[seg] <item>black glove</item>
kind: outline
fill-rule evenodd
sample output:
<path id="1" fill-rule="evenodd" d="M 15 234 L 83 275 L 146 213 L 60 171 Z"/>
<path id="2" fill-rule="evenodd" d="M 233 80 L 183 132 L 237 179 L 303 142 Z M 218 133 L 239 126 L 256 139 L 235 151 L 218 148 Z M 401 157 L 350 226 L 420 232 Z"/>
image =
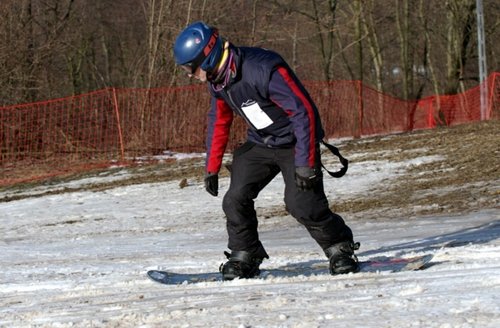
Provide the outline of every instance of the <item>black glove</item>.
<path id="1" fill-rule="evenodd" d="M 296 167 L 295 172 L 295 176 L 296 184 L 299 190 L 304 191 L 312 189 L 317 179 L 316 173 L 315 172 L 313 168 L 307 167 Z"/>
<path id="2" fill-rule="evenodd" d="M 205 188 L 207 192 L 214 196 L 217 196 L 218 194 L 218 174 L 214 173 L 207 173 L 204 180 L 205 186 Z"/>

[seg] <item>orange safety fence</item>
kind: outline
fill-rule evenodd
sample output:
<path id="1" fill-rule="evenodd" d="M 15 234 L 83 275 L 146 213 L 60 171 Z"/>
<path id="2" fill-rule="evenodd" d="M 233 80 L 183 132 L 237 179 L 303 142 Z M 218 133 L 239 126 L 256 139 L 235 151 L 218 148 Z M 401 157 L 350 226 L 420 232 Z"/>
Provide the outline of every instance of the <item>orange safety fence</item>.
<path id="1" fill-rule="evenodd" d="M 28 104 L 16 105 L 0 108 L 0 187 L 37 179 L 117 164 L 132 164 L 149 156 L 162 154 L 166 151 L 181 152 L 205 152 L 206 116 L 209 106 L 209 95 L 204 84 L 183 87 L 146 89 L 109 88 L 81 95 Z M 500 115 L 500 73 L 492 73 L 484 84 L 488 91 L 481 113 L 481 85 L 457 95 L 437 95 L 414 101 L 406 101 L 386 95 L 364 85 L 358 81 L 306 82 L 306 87 L 319 108 L 327 138 L 333 138 L 385 134 L 461 124 L 484 119 L 498 119 Z M 228 151 L 232 151 L 246 136 L 245 125 L 241 119 L 235 119 Z"/>

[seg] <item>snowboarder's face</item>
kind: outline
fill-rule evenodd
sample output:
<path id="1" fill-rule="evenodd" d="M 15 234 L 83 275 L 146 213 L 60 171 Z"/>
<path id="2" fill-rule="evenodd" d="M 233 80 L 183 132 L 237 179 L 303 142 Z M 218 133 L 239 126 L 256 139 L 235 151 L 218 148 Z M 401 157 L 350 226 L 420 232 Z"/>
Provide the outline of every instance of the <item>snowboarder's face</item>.
<path id="1" fill-rule="evenodd" d="M 199 67 L 197 68 L 193 71 L 191 67 L 189 66 L 180 66 L 189 74 L 187 75 L 191 78 L 194 78 L 202 82 L 206 82 L 207 80 L 207 72 L 202 69 Z"/>

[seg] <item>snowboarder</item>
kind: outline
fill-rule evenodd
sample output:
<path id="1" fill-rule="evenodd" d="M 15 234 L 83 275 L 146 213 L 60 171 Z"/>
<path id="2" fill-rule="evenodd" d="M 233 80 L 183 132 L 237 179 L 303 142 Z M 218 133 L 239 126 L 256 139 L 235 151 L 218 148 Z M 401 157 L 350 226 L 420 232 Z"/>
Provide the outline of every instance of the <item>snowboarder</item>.
<path id="1" fill-rule="evenodd" d="M 208 125 L 205 188 L 213 196 L 218 196 L 218 177 L 227 143 L 234 114 L 242 116 L 248 125 L 247 141 L 233 152 L 230 186 L 223 199 L 222 206 L 227 218 L 228 246 L 232 253 L 224 252 L 229 260 L 219 268 L 225 281 L 237 278 L 252 278 L 260 273 L 259 267 L 263 260 L 269 257 L 260 240 L 257 229 L 258 225 L 254 202 L 261 190 L 281 171 L 285 185 L 284 201 L 288 212 L 306 227 L 312 237 L 324 251 L 329 260 L 331 274 L 340 274 L 359 271 L 359 266 L 354 251 L 356 247 L 351 230 L 340 216 L 331 211 L 324 190 L 319 145 L 324 135 L 318 110 L 307 91 L 283 58 L 275 52 L 255 47 L 237 47 L 220 36 L 217 29 L 202 22 L 195 22 L 183 30 L 178 36 L 174 45 L 174 57 L 176 62 L 191 77 L 207 83 L 211 97 L 211 107 L 208 114 Z"/>

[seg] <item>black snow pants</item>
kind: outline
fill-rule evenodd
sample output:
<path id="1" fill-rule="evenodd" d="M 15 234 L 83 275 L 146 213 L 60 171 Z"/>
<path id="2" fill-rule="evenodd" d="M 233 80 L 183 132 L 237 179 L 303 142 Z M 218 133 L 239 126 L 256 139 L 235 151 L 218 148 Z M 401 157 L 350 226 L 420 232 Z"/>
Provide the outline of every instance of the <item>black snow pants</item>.
<path id="1" fill-rule="evenodd" d="M 260 191 L 281 171 L 285 185 L 285 193 L 284 198 L 287 211 L 305 227 L 313 238 L 323 250 L 339 242 L 353 240 L 352 232 L 341 217 L 331 211 L 324 190 L 319 145 L 316 149 L 317 160 L 315 169 L 318 179 L 313 189 L 306 191 L 301 191 L 296 187 L 295 174 L 294 148 L 278 149 L 265 147 L 248 142 L 233 152 L 230 187 L 223 199 L 223 209 L 227 217 L 228 246 L 231 251 L 247 251 L 260 257 L 267 257 L 267 253 L 259 239 L 258 230 L 258 222 L 254 206 L 254 202 Z"/>

